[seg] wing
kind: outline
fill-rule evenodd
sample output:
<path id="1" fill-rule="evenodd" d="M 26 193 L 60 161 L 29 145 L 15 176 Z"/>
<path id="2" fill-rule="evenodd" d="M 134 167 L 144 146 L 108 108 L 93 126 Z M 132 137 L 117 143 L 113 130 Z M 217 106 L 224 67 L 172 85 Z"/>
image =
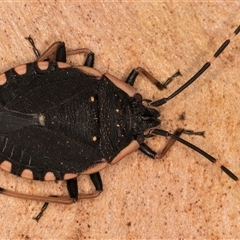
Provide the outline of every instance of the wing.
<path id="1" fill-rule="evenodd" d="M 62 180 L 65 173 L 79 173 L 101 162 L 102 160 L 101 155 L 102 155 L 97 146 L 92 146 L 76 141 L 58 132 L 54 132 L 50 130 L 36 126 L 31 126 L 29 127 L 18 130 L 6 135 L 0 135 L 0 161 L 8 160 L 12 164 L 10 171 L 14 174 L 20 176 L 24 169 L 28 169 L 32 171 L 33 175 L 33 179 L 39 180 L 43 180 L 46 173 L 51 171 L 55 176 L 57 180 Z"/>
<path id="2" fill-rule="evenodd" d="M 34 179 L 44 179 L 46 172 L 51 172 L 55 175 L 56 179 L 62 179 L 65 173 L 79 173 L 100 162 L 102 158 L 102 154 L 99 149 L 99 141 L 91 141 L 90 145 L 86 142 L 79 140 L 78 136 L 75 138 L 55 129 L 49 129 L 42 127 L 36 122 L 40 113 L 45 112 L 51 112 L 51 109 L 58 109 L 64 106 L 63 110 L 68 107 L 68 102 L 72 103 L 70 100 L 80 96 L 81 101 L 86 102 L 92 94 L 96 91 L 99 81 L 93 76 L 85 74 L 79 70 L 69 67 L 59 68 L 57 63 L 48 63 L 47 69 L 43 70 L 38 67 L 38 63 L 30 63 L 26 65 L 26 72 L 20 75 L 14 68 L 5 73 L 7 79 L 6 83 L 0 86 L 0 151 L 1 161 L 8 160 L 11 164 L 11 169 L 9 169 L 13 174 L 20 175 L 24 169 L 32 170 Z M 71 112 L 74 112 L 80 106 L 75 106 Z M 98 128 L 97 124 L 94 125 L 93 132 Z M 74 130 L 81 131 L 81 126 Z M 68 127 L 65 131 L 68 132 Z M 85 114 L 83 109 L 83 115 Z"/>
<path id="3" fill-rule="evenodd" d="M 26 65 L 26 72 L 23 74 L 18 74 L 15 69 L 11 69 L 5 72 L 6 78 L 7 79 L 6 83 L 0 86 L 0 105 L 8 107 L 8 109 L 26 113 L 35 113 L 45 111 L 45 110 L 60 104 L 65 100 L 70 98 L 76 94 L 80 94 L 84 92 L 98 81 L 94 76 L 84 74 L 79 69 L 73 68 L 69 65 L 67 65 L 63 68 L 58 67 L 58 63 L 50 62 L 46 62 L 47 66 L 47 69 L 43 70 L 38 67 L 38 63 L 30 63 Z"/>

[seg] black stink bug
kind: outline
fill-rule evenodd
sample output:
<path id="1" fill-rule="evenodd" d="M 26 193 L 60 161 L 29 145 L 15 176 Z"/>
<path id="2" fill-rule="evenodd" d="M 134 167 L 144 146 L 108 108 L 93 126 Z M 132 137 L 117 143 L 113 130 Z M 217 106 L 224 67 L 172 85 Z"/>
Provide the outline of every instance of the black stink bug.
<path id="1" fill-rule="evenodd" d="M 215 164 L 216 159 L 199 148 L 180 137 L 181 133 L 203 135 L 203 132 L 195 132 L 183 129 L 179 129 L 173 134 L 160 128 L 160 113 L 157 108 L 172 99 L 196 80 L 222 52 L 228 45 L 233 37 L 239 33 L 240 27 L 239 25 L 231 37 L 225 41 L 213 56 L 211 60 L 205 63 L 197 73 L 178 89 L 169 96 L 155 101 L 144 99 L 133 87 L 136 78 L 140 72 L 161 90 L 165 89 L 169 82 L 180 74 L 179 70 L 163 84 L 158 81 L 143 68 L 138 67 L 131 72 L 125 82 L 118 79 L 108 73 L 104 74 L 93 68 L 94 60 L 94 55 L 88 48 L 66 51 L 64 42 L 55 42 L 42 54 L 40 55 L 31 38 L 27 38 L 32 45 L 37 58 L 35 62 L 13 68 L 0 75 L 0 167 L 5 170 L 21 177 L 37 180 L 66 180 L 69 196 L 38 196 L 14 192 L 0 188 L 2 194 L 21 198 L 66 204 L 70 204 L 82 198 L 89 198 L 98 196 L 102 190 L 102 183 L 99 171 L 103 169 L 109 164 L 115 164 L 127 155 L 138 149 L 151 158 L 162 158 L 174 143 L 178 141 L 199 153 Z M 79 174 L 89 174 L 96 190 L 90 194 L 78 194 L 77 178 Z M 144 139 L 156 135 L 170 138 L 163 150 L 156 152 L 144 143 Z M 83 66 L 74 67 L 66 63 L 66 56 L 84 53 L 86 57 Z M 237 176 L 220 163 L 220 167 L 234 182 L 238 180 Z M 47 205 L 46 203 L 36 219 L 40 218 Z"/>

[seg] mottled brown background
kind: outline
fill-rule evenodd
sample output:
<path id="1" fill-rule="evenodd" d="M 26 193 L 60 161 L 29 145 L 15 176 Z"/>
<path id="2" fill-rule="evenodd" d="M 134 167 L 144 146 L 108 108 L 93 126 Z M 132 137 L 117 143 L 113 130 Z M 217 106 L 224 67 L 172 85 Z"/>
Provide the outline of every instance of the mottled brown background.
<path id="1" fill-rule="evenodd" d="M 235 183 L 210 162 L 191 150 L 177 143 L 162 161 L 150 159 L 137 151 L 117 164 L 102 171 L 102 177 L 104 184 L 104 191 L 98 199 L 80 201 L 70 206 L 51 204 L 41 220 L 37 224 L 33 219 L 43 204 L 39 202 L 23 200 L 0 196 L 0 239 L 177 239 L 188 238 L 195 239 L 240 239 L 240 183 Z M 162 81 L 180 68 L 183 75 L 172 83 L 165 92 L 160 92 L 144 78 L 140 77 L 135 86 L 146 98 L 157 99 L 168 95 L 187 80 L 192 75 L 208 60 L 224 40 L 229 37 L 239 24 L 240 14 L 240 2 L 210 3 L 158 3 L 154 2 L 136 3 L 105 3 L 56 2 L 52 3 L 36 1 L 34 2 L 0 2 L 0 40 L 1 72 L 18 65 L 33 61 L 35 57 L 29 44 L 24 38 L 29 35 L 34 38 L 39 49 L 43 51 L 48 45 L 57 40 L 65 41 L 68 48 L 88 47 L 96 53 L 96 68 L 103 72 L 107 71 L 122 79 L 126 78 L 131 69 L 137 66 L 143 66 Z M 179 126 L 198 131 L 206 130 L 206 138 L 185 135 L 185 138 L 210 153 L 240 176 L 240 112 L 239 108 L 240 94 L 240 47 L 240 37 L 238 35 L 224 53 L 202 77 L 186 91 L 167 104 L 161 107 L 162 119 L 162 128 L 173 131 Z M 25 180 L 0 171 L 0 186 L 17 191 L 42 194 L 66 194 L 65 183 L 50 183 Z M 87 177 L 79 177 L 80 191 L 90 191 L 92 187 Z M 148 141 L 155 150 L 163 146 L 165 139 L 159 137 Z M 186 117 L 184 121 L 179 120 L 179 115 L 184 112 Z"/>

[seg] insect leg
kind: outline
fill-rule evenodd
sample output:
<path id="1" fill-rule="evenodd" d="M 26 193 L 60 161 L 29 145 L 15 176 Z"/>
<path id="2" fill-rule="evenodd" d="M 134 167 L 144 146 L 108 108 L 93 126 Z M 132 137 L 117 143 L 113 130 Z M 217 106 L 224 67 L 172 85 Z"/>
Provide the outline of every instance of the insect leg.
<path id="1" fill-rule="evenodd" d="M 72 201 L 72 203 L 76 202 L 78 199 L 78 189 L 77 180 L 75 177 L 74 179 L 70 179 L 66 181 L 67 183 L 67 188 L 69 195 L 69 196 Z M 42 207 L 39 213 L 36 217 L 33 217 L 34 220 L 39 221 L 39 220 L 42 216 L 43 214 L 46 210 L 49 204 L 49 202 L 45 202 Z M 50 196 L 53 197 L 55 196 Z"/>
<path id="2" fill-rule="evenodd" d="M 72 202 L 76 202 L 78 199 L 78 187 L 77 178 L 72 178 L 74 179 L 70 179 L 66 181 L 67 183 L 67 188 L 69 195 L 69 197 L 74 201 Z"/>
<path id="3" fill-rule="evenodd" d="M 86 55 L 86 57 L 85 61 L 83 65 L 89 67 L 93 67 L 94 63 L 94 53 L 90 50 L 86 48 L 80 48 L 82 49 L 71 50 L 67 51 L 67 56 L 73 55 L 82 54 Z"/>
<path id="4" fill-rule="evenodd" d="M 36 47 L 34 41 L 31 37 L 32 36 L 30 36 L 25 38 L 29 41 L 33 48 L 33 50 L 37 58 L 41 56 L 39 55 L 41 55 L 39 51 Z"/>
<path id="5" fill-rule="evenodd" d="M 66 57 L 71 55 L 84 54 L 87 56 L 83 65 L 89 67 L 93 67 L 94 63 L 94 53 L 88 49 L 87 48 L 83 48 L 79 49 L 66 51 L 65 44 L 64 42 L 57 41 L 50 45 L 43 53 L 44 54 L 40 54 L 39 50 L 37 49 L 33 39 L 30 36 L 26 38 L 30 43 L 32 45 L 33 49 L 34 52 L 37 57 L 37 60 L 35 61 L 46 61 L 44 60 L 53 61 L 66 62 Z"/>
<path id="6" fill-rule="evenodd" d="M 68 194 L 69 192 L 69 198 L 70 198 L 72 202 L 76 202 L 79 199 L 85 199 L 97 197 L 102 191 L 103 190 L 101 177 L 98 171 L 97 173 L 90 174 L 90 178 L 94 185 L 95 189 L 95 191 L 91 193 L 85 194 L 84 193 L 80 194 L 78 193 L 78 189 L 77 178 L 70 179 L 66 180 L 67 184 Z"/>
<path id="7" fill-rule="evenodd" d="M 79 49 L 66 51 L 65 44 L 64 42 L 54 42 L 37 60 L 37 61 L 41 61 L 48 60 L 55 61 L 66 62 L 66 57 L 69 56 L 73 55 L 82 54 L 86 55 L 86 58 L 83 65 L 85 66 L 92 67 L 93 67 L 94 63 L 94 53 L 88 49 L 87 48 L 83 48 Z"/>
<path id="8" fill-rule="evenodd" d="M 75 177 L 74 179 L 70 179 L 66 181 L 67 183 L 67 187 L 70 199 L 72 199 L 72 202 L 76 202 L 78 199 L 78 189 L 77 180 Z M 33 217 L 34 220 L 39 221 L 39 220 L 42 216 L 43 214 L 46 210 L 49 204 L 49 202 L 45 202 L 42 207 L 39 213 L 36 217 Z M 53 195 L 52 197 L 54 197 Z"/>
<path id="9" fill-rule="evenodd" d="M 181 75 L 180 71 L 179 70 L 170 77 L 163 83 L 161 83 L 148 72 L 144 69 L 142 67 L 138 67 L 138 68 L 132 70 L 132 71 L 129 75 L 126 80 L 126 83 L 131 84 L 129 85 L 133 86 L 137 76 L 138 76 L 139 73 L 142 73 L 148 79 L 160 90 L 161 90 L 165 89 L 168 84 L 176 77 Z"/>
<path id="10" fill-rule="evenodd" d="M 149 157 L 153 158 L 154 160 L 155 158 L 157 154 L 157 153 L 150 148 L 147 144 L 143 143 L 141 144 L 140 145 L 139 150 Z"/>
<path id="11" fill-rule="evenodd" d="M 57 41 L 59 42 L 55 42 L 48 47 L 37 59 L 36 61 L 38 62 L 43 61 L 55 61 L 66 62 L 66 52 L 65 43 L 63 42 Z"/>
<path id="12" fill-rule="evenodd" d="M 3 188 L 0 188 L 0 194 L 1 194 L 13 197 L 25 199 L 40 201 L 47 202 L 57 203 L 66 204 L 72 204 L 73 202 L 73 200 L 68 196 L 42 196 L 26 194 L 13 191 L 8 190 Z"/>
<path id="13" fill-rule="evenodd" d="M 65 44 L 66 43 L 62 42 L 58 45 L 58 47 L 55 54 L 56 54 L 55 61 L 60 62 L 66 62 L 66 49 Z"/>
<path id="14" fill-rule="evenodd" d="M 154 129 L 152 132 L 153 135 L 158 135 L 172 138 L 177 141 L 180 142 L 190 148 L 197 152 L 213 163 L 217 163 L 217 159 L 212 156 L 206 152 L 196 146 L 185 140 L 181 138 L 177 135 L 176 134 L 172 134 L 164 130 L 160 129 Z M 231 178 L 235 181 L 238 181 L 238 177 L 234 174 L 228 169 L 218 161 L 218 164 L 217 164 L 221 169 L 224 172 Z M 170 143 L 170 147 L 172 146 L 174 142 L 171 145 Z M 200 134 L 196 133 L 198 134 L 196 135 L 202 135 Z M 168 148 L 169 150 L 169 147 Z"/>
<path id="15" fill-rule="evenodd" d="M 95 187 L 96 191 L 98 191 L 100 193 L 102 190 L 103 192 L 103 189 L 101 177 L 99 172 L 95 172 L 97 173 L 90 174 L 91 181 L 92 181 Z"/>
<path id="16" fill-rule="evenodd" d="M 173 145 L 176 141 L 176 139 L 170 138 L 167 142 L 165 146 L 162 150 L 157 152 L 156 158 L 160 159 L 165 156 L 165 155 Z M 193 135 L 203 136 L 204 138 L 204 131 L 200 132 L 196 132 L 189 130 L 182 129 L 178 129 L 174 132 L 174 136 L 175 135 L 179 137 L 184 133 L 184 134 Z"/>
<path id="17" fill-rule="evenodd" d="M 72 203 L 76 202 L 78 199 L 78 195 L 80 199 L 81 198 L 89 198 L 98 196 L 103 189 L 102 186 L 102 181 L 99 172 L 91 174 L 90 173 L 90 177 L 95 187 L 96 191 L 91 194 L 78 194 L 78 189 L 77 178 L 70 179 L 66 181 L 67 183 L 67 187 L 70 199 L 69 200 L 71 199 Z M 36 217 L 32 218 L 37 221 L 41 218 L 43 214 L 46 210 L 49 204 L 49 202 L 45 202 L 42 207 L 38 215 Z M 53 197 L 60 198 L 56 196 L 55 196 L 51 196 L 51 198 L 55 198 Z"/>
<path id="18" fill-rule="evenodd" d="M 32 218 L 38 222 L 40 218 L 41 218 L 43 214 L 46 210 L 49 204 L 48 202 L 45 202 L 41 209 L 39 213 L 39 214 L 35 217 Z"/>
<path id="19" fill-rule="evenodd" d="M 86 58 L 85 63 L 82 65 L 89 67 L 93 67 L 94 65 L 94 53 L 90 52 L 90 54 L 89 52 Z"/>
<path id="20" fill-rule="evenodd" d="M 35 44 L 33 39 L 30 36 L 26 38 L 30 43 L 32 45 L 33 49 L 34 52 L 37 57 L 37 60 L 35 61 L 44 61 L 49 60 L 53 61 L 66 62 L 66 52 L 65 43 L 63 42 L 57 41 L 59 42 L 55 42 L 46 50 L 45 50 L 43 54 L 40 54 L 40 53 Z"/>
<path id="21" fill-rule="evenodd" d="M 139 150 L 143 152 L 146 155 L 154 159 L 157 158 L 159 159 L 163 157 L 168 151 L 176 141 L 175 139 L 171 138 L 170 138 L 163 149 L 163 150 L 156 152 L 150 148 L 147 144 L 144 143 L 140 144 Z M 196 132 L 189 130 L 181 129 L 177 129 L 174 133 L 174 135 L 180 136 L 182 133 L 190 135 L 195 135 L 204 136 L 204 132 Z"/>

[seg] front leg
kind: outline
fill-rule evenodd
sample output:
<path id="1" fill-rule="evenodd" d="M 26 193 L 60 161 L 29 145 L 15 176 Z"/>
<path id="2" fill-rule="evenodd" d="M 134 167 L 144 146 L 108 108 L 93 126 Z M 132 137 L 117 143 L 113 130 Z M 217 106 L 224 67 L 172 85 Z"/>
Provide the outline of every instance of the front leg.
<path id="1" fill-rule="evenodd" d="M 129 75 L 126 80 L 126 83 L 131 84 L 129 85 L 133 86 L 137 76 L 138 76 L 139 73 L 141 73 L 149 80 L 160 90 L 161 90 L 165 89 L 168 84 L 176 77 L 181 75 L 180 71 L 179 70 L 170 77 L 163 83 L 161 83 L 148 72 L 144 69 L 142 67 L 138 67 L 138 68 L 132 70 L 132 71 Z"/>
<path id="2" fill-rule="evenodd" d="M 151 149 L 147 144 L 143 143 L 140 145 L 139 150 L 143 152 L 146 155 L 154 159 L 160 159 L 164 157 L 165 155 L 170 149 L 176 141 L 176 139 L 170 138 L 167 142 L 164 148 L 160 151 L 156 152 Z M 182 129 L 178 128 L 174 133 L 174 135 L 178 136 L 178 137 L 182 135 L 180 134 L 194 135 L 203 136 L 204 138 L 204 131 L 199 132 L 195 132 L 191 130 Z"/>

